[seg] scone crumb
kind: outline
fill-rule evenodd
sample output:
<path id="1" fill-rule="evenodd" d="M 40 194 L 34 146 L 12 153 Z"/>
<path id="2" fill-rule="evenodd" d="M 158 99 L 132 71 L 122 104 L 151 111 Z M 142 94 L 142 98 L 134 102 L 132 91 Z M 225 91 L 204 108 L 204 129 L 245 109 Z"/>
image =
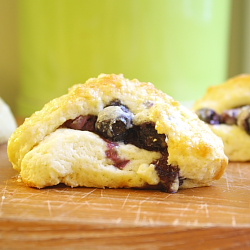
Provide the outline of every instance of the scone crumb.
<path id="1" fill-rule="evenodd" d="M 160 181 L 160 179 L 155 170 L 155 165 L 153 164 L 147 165 L 149 164 L 141 164 L 139 168 L 138 169 L 137 173 L 140 178 L 141 178 L 150 185 L 157 185 Z"/>

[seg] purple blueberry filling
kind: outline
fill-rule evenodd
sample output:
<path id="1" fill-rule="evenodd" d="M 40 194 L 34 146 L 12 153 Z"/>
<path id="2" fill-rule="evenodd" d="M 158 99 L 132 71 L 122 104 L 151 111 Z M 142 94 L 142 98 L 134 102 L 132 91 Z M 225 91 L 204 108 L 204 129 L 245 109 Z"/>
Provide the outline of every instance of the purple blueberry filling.
<path id="1" fill-rule="evenodd" d="M 130 161 L 126 159 L 121 159 L 118 155 L 116 148 L 118 145 L 119 144 L 115 142 L 111 142 L 106 140 L 108 146 L 108 150 L 105 152 L 107 157 L 113 161 L 115 167 L 120 168 L 118 169 L 123 169 L 127 164 Z"/>
<path id="2" fill-rule="evenodd" d="M 72 120 L 67 120 L 64 124 L 65 127 L 73 129 L 78 130 L 86 131 L 95 132 L 95 125 L 97 118 L 96 116 L 92 115 L 89 115 L 85 116 L 79 116 Z"/>
<path id="3" fill-rule="evenodd" d="M 122 170 L 130 160 L 120 158 L 115 148 L 118 146 L 117 142 L 123 142 L 126 144 L 132 144 L 139 148 L 145 149 L 149 151 L 154 151 L 161 152 L 162 157 L 156 161 L 151 163 L 155 165 L 156 171 L 160 179 L 160 184 L 158 185 L 161 190 L 166 192 L 173 193 L 177 191 L 174 184 L 178 183 L 178 187 L 183 183 L 183 179 L 179 175 L 180 170 L 178 166 L 167 165 L 168 159 L 167 145 L 165 141 L 167 135 L 163 134 L 158 134 L 155 128 L 155 124 L 151 122 L 144 123 L 140 125 L 133 125 L 133 119 L 134 115 L 127 106 L 121 103 L 121 101 L 116 99 L 109 103 L 97 116 L 91 115 L 83 116 L 79 116 L 72 120 L 66 121 L 62 126 L 72 129 L 94 132 L 103 138 L 107 142 L 108 148 L 105 155 L 114 162 L 114 166 Z"/>
<path id="4" fill-rule="evenodd" d="M 162 154 L 162 157 L 154 162 L 152 163 L 155 165 L 155 169 L 160 179 L 160 189 L 165 192 L 172 193 L 178 192 L 173 184 L 176 183 L 178 187 L 182 185 L 183 183 L 183 178 L 180 177 L 179 172 L 179 168 L 178 166 L 174 166 L 167 164 L 168 160 L 168 153 L 166 152 Z M 167 185 L 170 183 L 172 183 L 172 185 Z"/>
<path id="5" fill-rule="evenodd" d="M 244 130 L 249 134 L 250 134 L 250 105 L 240 107 L 224 111 L 222 114 L 218 114 L 218 113 L 211 109 L 205 108 L 196 111 L 196 113 L 200 119 L 207 123 L 212 125 L 219 124 L 236 125 L 243 129 Z"/>

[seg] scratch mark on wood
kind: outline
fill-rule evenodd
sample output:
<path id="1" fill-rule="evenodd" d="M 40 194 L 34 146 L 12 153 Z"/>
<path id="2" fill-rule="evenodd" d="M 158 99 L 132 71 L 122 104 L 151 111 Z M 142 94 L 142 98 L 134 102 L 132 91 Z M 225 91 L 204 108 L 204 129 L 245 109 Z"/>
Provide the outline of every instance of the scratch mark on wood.
<path id="1" fill-rule="evenodd" d="M 70 210 L 67 211 L 61 214 L 60 217 L 65 217 L 67 215 L 74 214 L 74 212 L 79 210 L 83 207 L 85 203 L 81 203 L 79 204 L 77 205 L 79 206 L 76 206 Z"/>
<path id="2" fill-rule="evenodd" d="M 197 226 L 199 223 L 198 219 L 195 219 L 193 223 L 194 226 Z"/>
<path id="3" fill-rule="evenodd" d="M 185 207 L 180 215 L 180 217 L 183 217 L 186 211 L 188 211 L 190 206 L 190 203 L 188 203 L 186 207 Z"/>
<path id="4" fill-rule="evenodd" d="M 137 214 L 136 212 L 135 224 L 139 222 L 140 218 L 141 210 L 141 202 L 138 207 Z"/>
<path id="5" fill-rule="evenodd" d="M 2 209 L 4 202 L 4 201 L 6 197 L 5 195 L 6 193 L 8 181 L 6 181 L 6 184 L 2 191 L 2 194 L 0 206 L 0 217 L 2 214 Z"/>
<path id="6" fill-rule="evenodd" d="M 85 201 L 82 203 L 78 203 L 74 202 L 73 201 L 74 195 L 71 194 L 68 198 L 70 199 L 66 201 L 68 202 L 64 202 L 64 203 L 60 205 L 60 208 L 67 204 L 70 200 L 71 201 L 74 203 L 71 203 L 78 206 L 76 206 L 72 209 L 61 214 L 60 216 L 62 216 L 62 217 L 73 213 L 75 211 L 81 210 L 79 209 L 85 205 L 83 204 L 88 204 L 86 205 L 90 206 L 88 202 L 86 201 Z M 85 193 L 84 195 L 80 197 L 81 200 L 92 194 L 93 192 L 97 190 L 98 189 L 94 189 L 89 192 Z"/>
<path id="7" fill-rule="evenodd" d="M 138 204 L 138 209 L 136 213 L 135 224 L 140 222 L 141 212 L 141 208 L 142 204 L 148 200 L 149 199 L 151 198 L 149 197 L 148 197 L 144 200 L 140 201 L 139 206 Z"/>
<path id="8" fill-rule="evenodd" d="M 122 218 L 118 217 L 120 218 L 116 219 L 115 223 L 118 224 L 122 221 Z"/>
<path id="9" fill-rule="evenodd" d="M 48 204 L 48 209 L 50 217 L 52 217 L 52 212 L 51 207 L 49 199 L 47 202 Z"/>
<path id="10" fill-rule="evenodd" d="M 175 219 L 172 224 L 175 226 L 179 224 L 179 219 Z"/>
<path id="11" fill-rule="evenodd" d="M 61 203 L 58 207 L 58 209 L 60 209 L 65 206 L 68 202 L 65 202 Z"/>
<path id="12" fill-rule="evenodd" d="M 94 192 L 95 191 L 97 190 L 95 189 L 87 193 L 81 197 L 82 199 L 88 196 Z"/>
<path id="13" fill-rule="evenodd" d="M 208 204 L 206 203 L 204 204 L 203 205 L 202 203 L 201 208 L 205 210 L 206 218 L 209 218 L 210 217 L 209 213 Z"/>
<path id="14" fill-rule="evenodd" d="M 239 164 L 237 164 L 237 168 L 239 175 L 241 181 L 243 179 L 242 174 L 242 172 Z"/>
<path id="15" fill-rule="evenodd" d="M 151 226 L 152 224 L 152 226 L 156 224 L 155 223 L 153 219 L 151 218 L 149 218 L 149 222 Z"/>
<path id="16" fill-rule="evenodd" d="M 125 205 L 127 202 L 128 198 L 130 195 L 130 193 L 128 193 L 128 194 L 124 201 L 121 209 L 124 209 Z"/>
<path id="17" fill-rule="evenodd" d="M 129 208 L 126 209 L 126 211 L 130 211 L 139 206 L 137 205 L 130 205 Z"/>
<path id="18" fill-rule="evenodd" d="M 168 194 L 163 198 L 165 199 L 169 198 L 171 195 L 172 194 Z"/>
<path id="19" fill-rule="evenodd" d="M 230 185 L 228 180 L 228 176 L 226 172 L 224 175 L 225 175 L 226 184 L 227 188 L 227 190 L 230 190 Z"/>
<path id="20" fill-rule="evenodd" d="M 27 201 L 31 200 L 31 198 L 36 196 L 37 195 L 32 193 L 30 194 L 25 197 L 23 197 L 20 199 L 19 200 L 20 203 L 25 203 Z M 21 192 L 20 194 L 22 194 Z M 18 199 L 17 197 L 16 199 Z"/>
<path id="21" fill-rule="evenodd" d="M 236 220 L 235 216 L 232 216 L 232 225 L 235 226 L 236 226 Z"/>
<path id="22" fill-rule="evenodd" d="M 88 201 L 85 201 L 85 204 L 89 207 L 91 207 Z"/>

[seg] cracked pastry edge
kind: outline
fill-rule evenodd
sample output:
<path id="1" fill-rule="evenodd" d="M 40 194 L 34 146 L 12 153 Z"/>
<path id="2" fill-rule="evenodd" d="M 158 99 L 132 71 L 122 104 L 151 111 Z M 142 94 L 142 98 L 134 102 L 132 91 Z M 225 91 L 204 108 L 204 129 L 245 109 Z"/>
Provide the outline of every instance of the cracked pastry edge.
<path id="1" fill-rule="evenodd" d="M 211 174 L 212 180 L 219 179 L 224 172 L 227 165 L 227 159 L 224 154 L 222 141 L 212 133 L 210 129 L 199 120 L 196 115 L 191 112 L 167 95 L 158 90 L 150 83 L 142 83 L 137 80 L 131 80 L 126 79 L 121 75 L 106 75 L 102 74 L 97 78 L 90 79 L 84 84 L 79 84 L 72 87 L 67 94 L 53 100 L 46 104 L 42 110 L 34 113 L 31 117 L 26 119 L 23 125 L 18 128 L 9 140 L 8 149 L 9 158 L 16 170 L 21 172 L 21 167 L 22 161 L 26 154 L 42 141 L 46 136 L 53 132 L 68 119 L 73 119 L 80 115 L 97 114 L 108 103 L 113 99 L 117 98 L 124 102 L 131 110 L 135 115 L 134 122 L 139 124 L 146 121 L 150 121 L 155 122 L 157 132 L 167 134 L 167 140 L 169 152 L 169 164 L 176 164 L 180 167 L 185 178 L 197 178 L 197 182 L 201 183 L 206 174 Z M 195 170 L 199 172 L 199 177 L 192 168 L 195 164 Z M 181 157 L 179 152 L 184 153 Z"/>

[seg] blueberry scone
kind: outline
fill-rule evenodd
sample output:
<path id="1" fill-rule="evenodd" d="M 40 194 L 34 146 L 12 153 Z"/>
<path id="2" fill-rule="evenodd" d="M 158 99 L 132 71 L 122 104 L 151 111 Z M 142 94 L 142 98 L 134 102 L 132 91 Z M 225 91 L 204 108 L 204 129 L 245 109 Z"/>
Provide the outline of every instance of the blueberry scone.
<path id="1" fill-rule="evenodd" d="M 41 111 L 37 111 L 22 124 L 13 134 L 9 141 L 8 148 L 9 159 L 13 166 L 20 174 L 22 181 L 29 186 L 41 188 L 62 183 L 72 187 L 80 186 L 102 188 L 133 188 L 156 189 L 172 193 L 177 192 L 179 188 L 187 188 L 209 186 L 215 180 L 220 178 L 224 173 L 228 160 L 224 153 L 222 140 L 212 132 L 208 125 L 199 119 L 196 114 L 181 105 L 171 97 L 156 89 L 153 84 L 126 79 L 121 75 L 109 74 L 102 74 L 98 77 L 89 79 L 85 84 L 77 84 L 70 88 L 68 93 L 47 103 Z"/>
<path id="2" fill-rule="evenodd" d="M 229 79 L 224 83 L 220 85 L 210 87 L 202 98 L 195 103 L 193 108 L 200 118 L 208 124 L 215 134 L 221 137 L 224 143 L 225 153 L 228 157 L 230 161 L 250 161 L 250 86 L 250 75 L 242 74 Z"/>

